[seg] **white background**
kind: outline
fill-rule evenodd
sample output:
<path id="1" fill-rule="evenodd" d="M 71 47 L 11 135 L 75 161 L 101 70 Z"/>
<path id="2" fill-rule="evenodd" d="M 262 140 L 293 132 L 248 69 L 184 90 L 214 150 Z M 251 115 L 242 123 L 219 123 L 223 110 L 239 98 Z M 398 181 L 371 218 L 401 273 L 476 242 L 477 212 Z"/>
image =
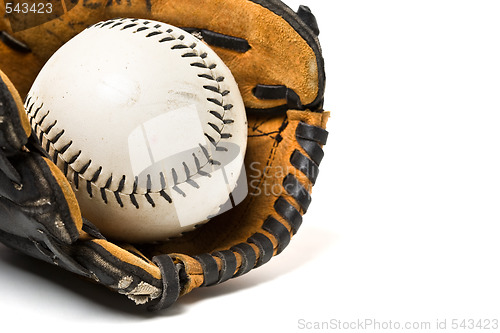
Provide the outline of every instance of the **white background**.
<path id="1" fill-rule="evenodd" d="M 319 21 L 327 74 L 325 109 L 332 111 L 329 140 L 310 209 L 299 232 L 285 251 L 266 265 L 242 277 L 215 287 L 198 290 L 180 300 L 167 312 L 151 314 L 136 310 L 125 298 L 49 265 L 16 254 L 0 245 L 0 312 L 2 327 L 12 324 L 20 328 L 31 326 L 39 331 L 66 331 L 110 326 L 118 332 L 132 332 L 156 329 L 166 332 L 177 330 L 219 332 L 301 332 L 301 324 L 337 319 L 347 321 L 368 318 L 380 321 L 430 321 L 460 319 L 500 318 L 499 226 L 500 220 L 500 97 L 500 3 L 496 1 L 425 0 L 413 1 L 355 1 L 287 0 L 294 10 L 301 3 L 309 5 Z"/>

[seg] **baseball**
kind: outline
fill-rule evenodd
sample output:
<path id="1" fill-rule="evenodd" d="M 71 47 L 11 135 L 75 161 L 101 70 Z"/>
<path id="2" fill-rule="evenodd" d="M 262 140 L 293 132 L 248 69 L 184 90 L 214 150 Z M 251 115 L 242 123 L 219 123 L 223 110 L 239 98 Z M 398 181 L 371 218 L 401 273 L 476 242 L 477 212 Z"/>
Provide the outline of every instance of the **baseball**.
<path id="1" fill-rule="evenodd" d="M 244 105 L 235 80 L 227 67 L 211 48 L 187 32 L 165 23 L 135 19 L 116 19 L 94 24 L 63 45 L 47 62 L 36 79 L 27 97 L 25 106 L 32 127 L 42 146 L 71 183 L 84 217 L 97 226 L 107 238 L 133 242 L 148 242 L 165 240 L 191 230 L 242 201 L 247 193 L 243 163 L 247 137 L 247 124 Z"/>

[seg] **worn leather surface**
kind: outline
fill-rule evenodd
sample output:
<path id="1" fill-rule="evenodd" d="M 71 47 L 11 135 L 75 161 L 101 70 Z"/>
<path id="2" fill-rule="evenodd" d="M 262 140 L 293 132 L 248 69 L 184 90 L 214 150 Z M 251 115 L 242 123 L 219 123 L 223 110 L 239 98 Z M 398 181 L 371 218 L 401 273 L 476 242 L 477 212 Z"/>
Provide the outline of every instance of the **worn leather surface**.
<path id="1" fill-rule="evenodd" d="M 139 305 L 167 298 L 162 292 L 168 289 L 167 275 L 178 279 L 180 296 L 204 285 L 215 284 L 246 273 L 256 267 L 283 251 L 302 223 L 302 215 L 306 211 L 322 154 L 323 136 L 329 114 L 322 109 L 325 79 L 321 52 L 313 17 L 302 13 L 308 23 L 278 0 L 206 0 L 202 5 L 196 0 L 152 1 L 133 1 L 82 0 L 60 18 L 23 31 L 14 32 L 8 19 L 0 12 L 0 28 L 30 50 L 20 50 L 0 41 L 0 69 L 8 75 L 2 75 L 1 109 L 14 127 L 24 129 L 16 133 L 0 127 L 4 137 L 17 136 L 21 139 L 1 151 L 0 176 L 0 240 L 9 246 L 30 255 L 59 265 L 126 295 Z M 192 232 L 174 240 L 151 244 L 126 244 L 104 239 L 93 225 L 79 216 L 79 207 L 66 180 L 55 166 L 46 158 L 26 124 L 14 86 L 25 96 L 42 65 L 59 46 L 90 24 L 116 17 L 138 17 L 158 20 L 197 31 L 203 29 L 247 41 L 250 48 L 244 51 L 211 45 L 232 71 L 241 89 L 248 115 L 248 143 L 245 163 L 250 194 L 243 203 Z M 285 98 L 257 98 L 253 92 L 257 85 L 284 86 Z M 160 267 L 156 263 L 163 262 L 166 254 L 173 262 Z M 177 269 L 176 274 L 162 274 L 162 269 Z M 6 76 L 14 83 L 8 83 Z M 308 131 L 303 128 L 316 128 Z"/>
<path id="2" fill-rule="evenodd" d="M 22 96 L 26 95 L 39 70 L 54 52 L 65 42 L 88 26 L 103 20 L 119 17 L 133 17 L 158 20 L 180 27 L 204 29 L 247 40 L 251 47 L 249 51 L 242 53 L 214 46 L 217 53 L 231 69 L 240 87 L 247 108 L 264 109 L 271 108 L 286 104 L 284 100 L 261 100 L 256 98 L 252 91 L 257 84 L 284 85 L 294 90 L 301 98 L 303 105 L 318 104 L 324 92 L 324 74 L 322 57 L 318 57 L 320 49 L 313 31 L 294 13 L 279 1 L 271 0 L 233 0 L 229 1 L 213 0 L 200 1 L 190 0 L 165 1 L 161 0 L 135 1 L 82 0 L 60 18 L 26 30 L 14 33 L 11 28 L 11 21 L 5 17 L 1 28 L 32 49 L 30 53 L 14 53 L 3 46 L 0 51 L 16 57 L 20 60 L 15 62 L 12 57 L 1 57 L 0 66 L 12 79 Z M 26 16 L 10 16 L 10 20 L 26 19 Z M 287 16 L 288 21 L 282 19 L 279 15 Z"/>

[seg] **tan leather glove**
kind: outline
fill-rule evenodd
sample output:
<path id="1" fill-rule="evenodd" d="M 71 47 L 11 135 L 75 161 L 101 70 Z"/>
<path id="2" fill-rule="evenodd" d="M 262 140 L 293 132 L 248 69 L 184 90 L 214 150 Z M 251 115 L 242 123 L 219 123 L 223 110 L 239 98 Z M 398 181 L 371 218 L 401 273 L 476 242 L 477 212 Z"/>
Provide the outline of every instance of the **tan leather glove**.
<path id="1" fill-rule="evenodd" d="M 0 177 L 0 240 L 8 246 L 93 280 L 127 296 L 138 304 L 147 304 L 152 311 L 168 307 L 179 297 L 199 287 L 214 285 L 244 274 L 265 263 L 285 249 L 300 226 L 311 199 L 310 193 L 317 176 L 328 134 L 325 129 L 329 114 L 322 109 L 325 82 L 324 65 L 318 38 L 319 31 L 314 17 L 307 7 L 300 7 L 298 14 L 278 0 L 205 0 L 202 7 L 197 0 L 68 1 L 63 1 L 61 17 L 37 24 L 28 15 L 3 15 L 6 9 L 0 6 L 0 66 L 1 73 L 0 88 Z M 241 204 L 180 238 L 152 244 L 125 244 L 106 239 L 92 223 L 83 217 L 70 184 L 63 173 L 45 153 L 40 138 L 31 128 L 19 94 L 25 96 L 42 66 L 59 47 L 89 25 L 118 17 L 137 17 L 165 22 L 182 28 L 196 35 L 213 48 L 231 70 L 238 84 L 245 104 L 248 121 L 248 144 L 245 161 L 248 172 L 249 195 Z"/>

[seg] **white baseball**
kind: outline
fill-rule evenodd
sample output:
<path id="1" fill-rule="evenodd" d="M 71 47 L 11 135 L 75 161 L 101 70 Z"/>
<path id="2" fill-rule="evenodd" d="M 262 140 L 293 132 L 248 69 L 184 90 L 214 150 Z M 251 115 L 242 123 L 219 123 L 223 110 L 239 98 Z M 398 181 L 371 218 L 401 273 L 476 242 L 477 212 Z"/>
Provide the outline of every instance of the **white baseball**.
<path id="1" fill-rule="evenodd" d="M 229 208 L 246 195 L 246 181 L 237 182 L 241 175 L 247 136 L 245 109 L 237 84 L 230 71 L 213 50 L 187 32 L 164 23 L 135 19 L 114 19 L 91 26 L 62 46 L 47 62 L 36 79 L 28 95 L 25 106 L 35 134 L 39 137 L 42 145 L 71 183 L 82 211 L 82 215 L 97 226 L 104 235 L 117 240 L 144 242 L 164 240 L 190 230 Z M 244 187 L 237 200 L 230 196 L 238 182 Z"/>

